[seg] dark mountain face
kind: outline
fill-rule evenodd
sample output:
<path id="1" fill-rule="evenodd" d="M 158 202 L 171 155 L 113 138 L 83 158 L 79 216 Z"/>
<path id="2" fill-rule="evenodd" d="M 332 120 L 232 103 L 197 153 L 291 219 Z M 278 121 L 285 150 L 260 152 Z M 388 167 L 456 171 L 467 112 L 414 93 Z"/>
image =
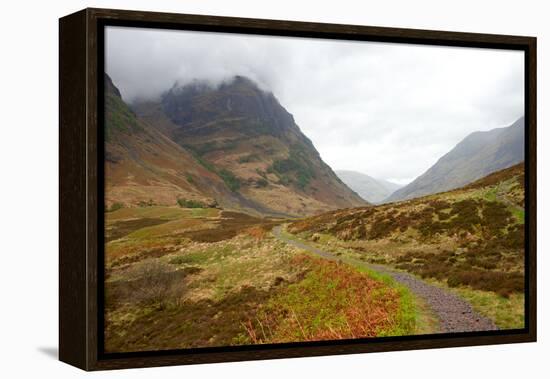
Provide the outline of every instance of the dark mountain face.
<path id="1" fill-rule="evenodd" d="M 279 103 L 273 94 L 262 91 L 251 81 L 242 77 L 237 78 L 216 88 L 198 82 L 182 87 L 175 86 L 163 95 L 160 102 L 134 104 L 131 110 L 124 104 L 116 87 L 110 81 L 106 82 L 107 114 L 110 128 L 120 120 L 126 135 L 133 135 L 134 126 L 145 130 L 146 137 L 142 136 L 141 140 L 118 138 L 107 151 L 112 156 L 123 156 L 142 167 L 154 167 L 160 171 L 170 155 L 186 156 L 180 163 L 174 157 L 165 172 L 178 172 L 192 189 L 228 208 L 266 215 L 308 215 L 332 209 L 365 205 L 364 201 L 337 178 L 329 166 L 324 163 L 311 142 L 299 129 L 292 116 Z M 170 149 L 179 148 L 178 153 L 168 154 L 167 146 L 159 146 L 158 139 L 170 144 Z M 195 185 L 204 182 L 202 176 L 212 178 L 212 187 Z M 138 147 L 140 152 L 153 154 L 145 159 L 134 153 Z M 188 167 L 193 167 L 194 175 L 187 172 Z M 122 151 L 114 145 L 126 147 Z M 131 177 L 139 177 L 143 173 L 137 173 Z M 161 161 L 156 156 L 167 157 Z"/>
<path id="2" fill-rule="evenodd" d="M 396 191 L 384 201 L 388 202 L 408 199 L 453 189 L 463 186 L 496 171 L 512 166 L 524 160 L 524 118 L 522 117 L 506 128 L 499 128 L 484 132 L 475 132 L 467 136 L 448 153 L 442 157 L 431 168 L 408 185 Z"/>
<path id="3" fill-rule="evenodd" d="M 174 87 L 162 96 L 162 106 L 165 113 L 175 124 L 184 127 L 178 130 L 178 135 L 184 139 L 186 135 L 211 134 L 217 128 L 231 127 L 248 135 L 269 134 L 276 136 L 280 136 L 294 128 L 295 124 L 292 115 L 283 108 L 272 94 L 263 91 L 247 78 L 237 76 L 231 82 L 222 84 L 218 87 L 214 88 L 206 84 L 196 83 L 181 87 Z"/>
<path id="4" fill-rule="evenodd" d="M 269 136 L 290 145 L 301 145 L 318 157 L 318 154 L 310 140 L 302 133 L 296 124 L 293 117 L 278 101 L 273 94 L 262 90 L 253 81 L 241 76 L 236 76 L 231 82 L 223 83 L 216 88 L 203 83 L 195 83 L 181 87 L 174 87 L 162 96 L 161 105 L 162 111 L 165 115 L 176 127 L 172 129 L 172 137 L 179 144 L 196 150 L 200 154 L 219 147 L 223 150 L 235 145 L 237 141 Z"/>

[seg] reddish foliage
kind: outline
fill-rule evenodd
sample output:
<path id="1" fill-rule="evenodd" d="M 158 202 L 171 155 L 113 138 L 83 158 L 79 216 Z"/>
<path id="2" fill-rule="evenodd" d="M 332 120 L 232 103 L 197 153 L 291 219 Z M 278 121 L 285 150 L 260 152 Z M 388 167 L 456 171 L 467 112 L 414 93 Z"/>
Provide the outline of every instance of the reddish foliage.
<path id="1" fill-rule="evenodd" d="M 293 266 L 307 267 L 308 273 L 303 281 L 285 289 L 276 300 L 261 312 L 256 319 L 243 324 L 251 340 L 255 343 L 270 343 L 343 339 L 377 336 L 382 331 L 388 331 L 395 325 L 400 303 L 399 293 L 395 289 L 386 287 L 384 283 L 377 281 L 347 265 L 302 255 L 293 258 Z"/>

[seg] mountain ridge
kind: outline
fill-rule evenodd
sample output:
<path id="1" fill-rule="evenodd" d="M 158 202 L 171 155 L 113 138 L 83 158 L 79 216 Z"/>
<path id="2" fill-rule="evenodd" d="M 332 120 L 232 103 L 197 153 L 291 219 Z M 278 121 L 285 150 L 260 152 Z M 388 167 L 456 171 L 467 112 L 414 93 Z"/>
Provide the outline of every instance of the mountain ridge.
<path id="1" fill-rule="evenodd" d="M 510 167 L 524 160 L 524 117 L 520 117 L 517 121 L 506 127 L 497 128 L 486 131 L 479 131 L 469 134 L 425 172 L 403 188 L 396 191 L 383 201 L 387 202 L 405 200 L 429 194 L 451 190 L 465 185 L 496 171 Z"/>
<path id="2" fill-rule="evenodd" d="M 389 196 L 396 190 L 403 187 L 393 182 L 378 179 L 357 171 L 349 170 L 336 170 L 335 172 L 339 178 L 353 190 L 359 194 L 362 198 L 371 203 L 376 204 L 381 202 Z"/>
<path id="3" fill-rule="evenodd" d="M 332 170 L 322 159 L 311 141 L 301 131 L 294 121 L 293 117 L 278 101 L 273 94 L 263 91 L 249 79 L 236 76 L 233 81 L 224 83 L 217 87 L 194 84 L 182 87 L 174 86 L 163 94 L 160 101 L 150 101 L 133 104 L 131 108 L 126 106 L 112 82 L 106 84 L 107 98 L 117 99 L 118 113 L 116 118 L 127 117 L 130 125 L 137 125 L 147 132 L 131 130 L 136 133 L 149 133 L 148 150 L 154 154 L 161 154 L 162 147 L 155 145 L 155 139 L 168 141 L 179 148 L 177 155 L 187 157 L 178 169 L 181 176 L 187 178 L 185 165 L 199 166 L 202 173 L 213 180 L 211 188 L 185 183 L 192 189 L 224 207 L 264 215 L 299 216 L 312 214 L 332 209 L 368 205 L 365 201 L 338 179 Z M 122 150 L 122 154 L 129 158 L 131 149 Z M 113 156 L 111 147 L 107 153 Z M 116 162 L 111 162 L 111 166 L 115 168 Z"/>

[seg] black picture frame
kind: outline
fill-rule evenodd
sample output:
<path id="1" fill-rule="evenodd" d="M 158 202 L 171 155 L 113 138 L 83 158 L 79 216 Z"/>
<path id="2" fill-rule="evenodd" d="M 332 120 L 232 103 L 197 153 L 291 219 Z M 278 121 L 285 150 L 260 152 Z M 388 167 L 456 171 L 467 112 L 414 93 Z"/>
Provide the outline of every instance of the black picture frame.
<path id="1" fill-rule="evenodd" d="M 59 170 L 59 215 L 59 360 L 86 370 L 97 370 L 312 356 L 527 342 L 536 342 L 536 85 L 536 38 L 532 37 L 452 32 L 286 21 L 88 8 L 59 19 Z M 103 104 L 104 27 L 109 25 L 299 37 L 422 44 L 428 45 L 520 50 L 525 51 L 525 151 L 526 187 L 525 329 L 399 337 L 269 345 L 209 348 L 167 351 L 105 354 L 102 349 L 103 305 Z"/>

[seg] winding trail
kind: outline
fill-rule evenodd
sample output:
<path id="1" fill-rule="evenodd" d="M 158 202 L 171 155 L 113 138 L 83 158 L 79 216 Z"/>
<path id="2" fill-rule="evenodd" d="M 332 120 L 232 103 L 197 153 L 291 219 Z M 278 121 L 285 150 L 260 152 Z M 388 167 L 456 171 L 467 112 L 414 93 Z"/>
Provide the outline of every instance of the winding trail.
<path id="1" fill-rule="evenodd" d="M 468 302 L 453 294 L 443 289 L 425 282 L 408 273 L 394 270 L 386 266 L 370 264 L 351 258 L 346 258 L 344 263 L 349 263 L 357 266 L 361 266 L 390 276 L 397 282 L 409 288 L 412 293 L 424 300 L 438 318 L 440 322 L 439 328 L 441 333 L 449 333 L 479 331 L 498 330 L 497 326 L 489 319 L 477 313 Z M 282 226 L 280 225 L 273 228 L 273 235 L 278 239 L 283 242 L 328 260 L 335 261 L 343 261 L 342 259 L 331 253 L 297 240 L 286 237 L 282 232 Z"/>

